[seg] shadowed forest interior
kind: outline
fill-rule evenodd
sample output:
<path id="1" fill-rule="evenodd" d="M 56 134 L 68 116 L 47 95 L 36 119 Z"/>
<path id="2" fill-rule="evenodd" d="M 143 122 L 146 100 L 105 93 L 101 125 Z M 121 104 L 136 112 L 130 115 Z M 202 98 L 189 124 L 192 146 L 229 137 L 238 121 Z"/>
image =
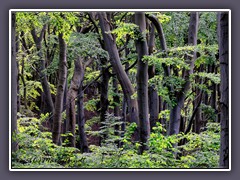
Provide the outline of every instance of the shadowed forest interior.
<path id="1" fill-rule="evenodd" d="M 11 125 L 12 134 L 11 151 L 11 168 L 229 168 L 229 18 L 228 12 L 86 12 L 12 12 L 11 19 Z"/>

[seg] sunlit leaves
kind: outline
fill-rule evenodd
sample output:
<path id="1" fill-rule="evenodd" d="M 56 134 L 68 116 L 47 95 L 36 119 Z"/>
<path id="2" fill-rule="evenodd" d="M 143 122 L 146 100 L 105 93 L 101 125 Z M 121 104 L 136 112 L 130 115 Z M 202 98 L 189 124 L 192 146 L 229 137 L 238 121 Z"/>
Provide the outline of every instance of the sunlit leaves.
<path id="1" fill-rule="evenodd" d="M 117 40 L 117 44 L 122 44 L 122 40 L 125 39 L 127 34 L 132 38 L 136 37 L 135 36 L 135 30 L 139 27 L 136 24 L 132 23 L 128 23 L 117 21 L 116 24 L 117 26 L 118 27 L 113 30 L 110 32 L 117 35 L 116 42 Z"/>

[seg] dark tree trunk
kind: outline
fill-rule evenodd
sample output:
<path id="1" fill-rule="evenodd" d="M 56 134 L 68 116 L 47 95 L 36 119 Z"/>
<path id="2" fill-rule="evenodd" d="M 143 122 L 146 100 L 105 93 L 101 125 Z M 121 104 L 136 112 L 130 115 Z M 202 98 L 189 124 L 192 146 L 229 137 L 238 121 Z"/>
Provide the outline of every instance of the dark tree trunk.
<path id="1" fill-rule="evenodd" d="M 17 70 L 16 53 L 16 44 L 15 40 L 16 22 L 16 14 L 14 13 L 12 13 L 11 31 L 11 109 L 12 107 L 11 114 L 11 129 L 12 137 L 14 133 L 17 133 L 17 82 L 18 74 Z M 13 141 L 13 139 L 12 138 L 11 147 L 11 151 L 14 152 L 18 149 L 17 142 Z"/>
<path id="2" fill-rule="evenodd" d="M 20 91 L 19 80 L 21 75 L 20 73 L 19 66 L 19 62 L 15 62 L 17 63 L 17 70 L 18 74 L 17 79 L 17 112 L 20 112 L 21 101 L 20 96 Z M 18 53 L 19 49 L 19 40 L 18 35 L 15 35 L 16 47 L 16 54 Z"/>
<path id="3" fill-rule="evenodd" d="M 115 117 L 119 117 L 120 115 L 120 98 L 118 92 L 119 94 L 118 89 L 118 83 L 117 78 L 115 75 L 113 78 L 113 88 L 114 94 L 113 98 L 114 106 L 114 115 Z M 115 125 L 114 130 L 115 130 L 114 133 L 115 136 L 119 136 L 120 125 Z M 117 141 L 116 142 L 116 143 L 119 148 L 120 144 L 119 143 L 121 142 Z"/>
<path id="4" fill-rule="evenodd" d="M 105 12 L 101 12 L 103 13 L 98 13 L 100 25 L 102 32 L 103 37 L 105 46 L 109 54 L 111 64 L 113 68 L 116 73 L 124 94 L 126 95 L 127 103 L 130 110 L 129 111 L 130 118 L 131 122 L 135 122 L 136 123 L 138 128 L 136 129 L 134 137 L 135 141 L 138 141 L 140 137 L 139 136 L 139 127 L 138 108 L 137 100 L 132 98 L 133 93 L 134 95 L 134 89 L 121 63 L 117 47 L 115 41 L 110 33 L 110 23 L 107 19 L 107 16 Z"/>
<path id="5" fill-rule="evenodd" d="M 163 34 L 163 29 L 161 24 L 157 18 L 158 17 L 156 17 L 153 15 L 146 15 L 149 20 L 153 23 L 158 33 L 158 35 L 161 47 L 163 51 L 166 51 L 167 49 L 167 47 L 164 32 Z M 169 76 L 170 74 L 170 68 L 163 63 L 163 67 L 165 75 L 165 76 Z"/>
<path id="6" fill-rule="evenodd" d="M 103 58 L 101 60 L 101 64 L 102 68 L 101 69 L 102 73 L 102 77 L 101 81 L 100 90 L 100 122 L 105 122 L 106 112 L 107 114 L 109 102 L 108 99 L 108 90 L 110 75 L 108 68 L 106 68 L 107 63 L 107 59 Z M 101 146 L 102 139 L 101 137 L 100 140 L 100 144 Z M 102 138 L 105 138 L 105 134 L 104 137 Z"/>
<path id="7" fill-rule="evenodd" d="M 198 135 L 200 132 L 200 131 L 202 124 L 202 115 L 200 107 L 199 109 L 202 99 L 202 93 L 200 89 L 196 87 L 195 89 L 196 97 L 194 102 L 193 103 L 193 109 L 197 108 L 195 114 L 195 120 L 193 124 L 193 132 L 197 133 Z M 201 84 L 201 80 L 200 77 L 196 77 L 195 82 L 195 83 L 200 84 Z M 202 72 L 203 71 L 203 67 L 201 66 L 200 65 L 199 72 Z"/>
<path id="8" fill-rule="evenodd" d="M 53 120 L 53 126 L 52 135 L 53 143 L 57 144 L 61 144 L 60 136 L 61 134 L 61 130 L 62 114 L 63 104 L 64 90 L 66 81 L 67 71 L 66 50 L 66 44 L 63 38 L 63 34 L 60 33 L 59 36 L 59 52 L 60 50 L 59 57 L 59 66 L 58 75 L 59 73 L 58 81 L 57 92 L 55 106 L 55 110 Z"/>
<path id="9" fill-rule="evenodd" d="M 64 91 L 63 103 L 62 112 L 67 108 L 67 98 L 68 86 L 68 82 L 67 78 L 66 79 Z M 66 132 L 66 127 L 67 119 L 67 115 L 66 118 L 64 120 L 63 130 L 63 134 L 67 133 Z M 68 75 L 65 76 L 67 77 Z"/>
<path id="10" fill-rule="evenodd" d="M 79 133 L 80 143 L 79 141 L 80 146 L 81 147 L 79 147 L 82 153 L 87 152 L 85 153 L 89 152 L 88 144 L 84 126 L 85 126 L 85 122 L 84 107 L 84 103 L 83 99 L 84 97 L 84 93 L 82 89 L 82 87 L 81 85 L 78 92 L 79 94 L 77 103 L 78 117 L 77 115 L 78 123 Z"/>
<path id="11" fill-rule="evenodd" d="M 150 126 L 148 114 L 149 110 L 148 103 L 148 64 L 147 62 L 143 62 L 142 59 L 144 55 L 148 55 L 148 48 L 146 40 L 143 34 L 146 30 L 146 26 L 145 15 L 143 12 L 139 12 L 135 13 L 135 21 L 136 25 L 138 25 L 140 30 L 139 35 L 141 37 L 136 40 L 136 44 L 138 56 L 137 78 L 137 86 L 138 104 L 139 112 L 140 132 L 140 140 L 142 144 L 141 148 L 140 149 L 140 153 L 144 152 L 143 151 L 148 149 L 147 142 L 149 138 L 150 134 Z"/>
<path id="12" fill-rule="evenodd" d="M 221 97 L 220 101 L 221 113 L 220 119 L 221 127 L 221 136 L 220 157 L 220 164 L 219 164 L 221 168 L 228 168 L 229 166 L 229 77 L 228 79 L 229 73 L 229 69 L 228 62 L 229 64 L 228 42 L 229 38 L 228 25 L 228 13 L 224 12 L 220 12 L 218 16 L 218 20 L 219 46 L 220 69 L 221 79 L 220 87 Z"/>
<path id="13" fill-rule="evenodd" d="M 190 67 L 190 70 L 185 70 L 184 76 L 185 82 L 185 83 L 181 91 L 176 93 L 175 94 L 176 100 L 176 104 L 170 111 L 170 116 L 169 129 L 168 133 L 169 135 L 178 134 L 179 132 L 180 123 L 181 113 L 181 109 L 183 108 L 185 96 L 190 86 L 190 76 L 193 72 L 194 64 L 196 56 L 196 55 L 195 51 L 193 54 L 193 58 L 189 57 L 188 59 Z M 198 12 L 192 12 L 190 16 L 189 32 L 188 37 L 188 44 L 191 45 L 195 45 L 197 44 L 197 40 L 198 22 Z"/>

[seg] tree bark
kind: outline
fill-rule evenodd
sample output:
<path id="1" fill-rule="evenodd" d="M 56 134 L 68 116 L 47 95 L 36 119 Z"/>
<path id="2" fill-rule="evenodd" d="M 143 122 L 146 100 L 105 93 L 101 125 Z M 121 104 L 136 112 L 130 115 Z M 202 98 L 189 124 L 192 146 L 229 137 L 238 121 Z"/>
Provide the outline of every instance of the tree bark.
<path id="1" fill-rule="evenodd" d="M 113 90 L 114 94 L 113 98 L 114 106 L 113 104 L 114 108 L 114 115 L 115 117 L 119 117 L 120 115 L 120 98 L 118 92 L 119 94 L 118 89 L 118 81 L 116 76 L 114 76 L 113 79 Z M 114 128 L 114 134 L 115 136 L 119 136 L 120 125 L 115 125 Z M 119 148 L 120 146 L 120 142 L 118 141 L 116 141 L 116 144 Z"/>
<path id="2" fill-rule="evenodd" d="M 74 72 L 69 89 L 67 93 L 66 112 L 67 119 L 66 120 L 66 132 L 71 132 L 72 134 L 73 135 L 69 137 L 70 143 L 71 146 L 74 147 L 76 146 L 75 142 L 76 142 L 75 134 L 76 118 L 75 105 L 75 101 L 77 97 L 79 89 L 83 80 L 83 70 L 81 64 L 82 60 L 79 56 L 74 62 L 75 67 L 74 68 Z"/>
<path id="3" fill-rule="evenodd" d="M 110 75 L 108 68 L 106 68 L 107 63 L 107 59 L 106 58 L 102 58 L 101 61 L 101 68 L 102 76 L 100 88 L 100 107 L 101 105 L 100 114 L 100 122 L 105 122 L 105 117 L 108 110 L 109 101 L 108 100 L 108 90 Z M 102 141 L 102 138 L 100 138 L 100 145 Z M 105 138 L 104 136 L 103 138 Z"/>
<path id="4" fill-rule="evenodd" d="M 84 93 L 82 89 L 82 87 L 81 85 L 78 92 L 79 94 L 77 103 L 78 117 L 77 115 L 78 123 L 79 131 L 80 143 L 79 141 L 80 146 L 81 147 L 79 147 L 82 153 L 87 152 L 85 153 L 89 152 L 88 144 L 84 126 L 85 126 L 85 120 L 84 109 L 84 105 L 83 101 Z"/>
<path id="5" fill-rule="evenodd" d="M 63 38 L 63 34 L 60 33 L 59 36 L 59 47 L 60 51 L 59 60 L 59 73 L 58 82 L 56 99 L 55 106 L 55 110 L 54 114 L 53 123 L 52 138 L 54 143 L 56 144 L 60 144 L 61 127 L 62 119 L 63 100 L 64 94 L 64 90 L 66 81 L 67 71 L 66 50 L 66 44 Z"/>
<path id="6" fill-rule="evenodd" d="M 190 86 L 190 76 L 193 72 L 194 64 L 196 57 L 196 52 L 193 53 L 193 57 L 192 59 L 190 58 L 186 59 L 189 61 L 190 69 L 191 70 L 185 70 L 184 76 L 183 76 L 185 80 L 185 84 L 183 86 L 182 90 L 179 92 L 175 93 L 176 100 L 176 104 L 170 111 L 170 116 L 169 129 L 168 133 L 169 135 L 178 134 L 179 132 L 180 122 L 181 114 L 181 110 L 184 104 L 184 102 L 185 96 Z M 197 45 L 197 40 L 198 22 L 199 16 L 198 12 L 192 12 L 190 16 L 189 30 L 188 37 L 188 44 L 191 45 Z"/>
<path id="7" fill-rule="evenodd" d="M 151 86 L 150 84 L 148 88 L 149 96 L 149 105 L 150 123 L 150 129 L 152 129 L 155 125 L 156 127 L 156 122 L 158 121 L 159 107 L 159 101 L 157 89 L 155 85 L 153 83 Z M 151 28 L 149 40 L 148 45 L 149 51 L 149 55 L 153 54 L 153 50 L 155 45 L 155 29 L 153 25 L 154 24 L 151 24 Z M 153 78 L 155 75 L 155 66 L 153 65 L 148 67 L 148 73 L 149 79 Z"/>
<path id="8" fill-rule="evenodd" d="M 147 18 L 152 22 L 156 29 L 157 30 L 160 43 L 162 50 L 162 51 L 166 51 L 167 49 L 167 47 L 164 32 L 163 34 L 163 29 L 161 24 L 157 18 L 158 17 L 156 17 L 153 15 L 146 15 Z M 163 67 L 165 75 L 165 76 L 169 76 L 170 74 L 170 68 L 163 63 Z"/>
<path id="9" fill-rule="evenodd" d="M 196 109 L 195 116 L 194 114 L 195 120 L 193 124 L 193 132 L 197 133 L 198 134 L 199 134 L 203 123 L 202 116 L 201 109 L 199 108 L 202 100 L 202 94 L 204 94 L 200 89 L 196 87 L 195 89 L 196 97 L 194 102 L 193 103 L 193 109 Z M 195 82 L 197 84 L 201 84 L 201 82 L 200 77 L 196 77 Z M 203 66 L 201 66 L 200 65 L 199 72 L 202 72 L 203 70 Z"/>
<path id="10" fill-rule="evenodd" d="M 135 13 L 135 22 L 139 27 L 139 36 L 141 37 L 136 40 L 136 45 L 138 56 L 137 78 L 137 90 L 138 104 L 139 112 L 140 132 L 140 140 L 142 144 L 141 148 L 140 149 L 140 153 L 144 152 L 143 151 L 148 149 L 147 143 L 150 135 L 150 126 L 148 114 L 149 110 L 148 103 L 148 63 L 143 61 L 142 59 L 144 55 L 148 55 L 148 48 L 146 40 L 146 37 L 144 37 L 144 32 L 146 31 L 146 27 L 145 14 L 142 12 L 139 12 Z"/>
<path id="11" fill-rule="evenodd" d="M 111 64 L 113 68 L 116 73 L 124 94 L 126 95 L 127 102 L 129 109 L 130 121 L 136 123 L 138 128 L 136 129 L 134 137 L 135 141 L 138 141 L 140 137 L 139 136 L 139 126 L 138 109 L 137 99 L 131 97 L 134 93 L 134 89 L 121 63 L 117 47 L 115 41 L 110 33 L 110 23 L 107 19 L 107 16 L 105 12 L 99 12 L 98 15 L 101 29 L 104 41 L 105 46 L 109 54 Z"/>
<path id="12" fill-rule="evenodd" d="M 87 139 L 87 137 L 85 131 L 85 122 L 84 105 L 84 99 L 83 82 L 85 69 L 85 65 L 84 67 L 83 63 L 81 58 L 79 62 L 80 68 L 80 85 L 78 91 L 77 109 L 78 117 L 77 115 L 78 127 L 79 131 L 80 147 L 79 147 L 82 153 L 85 152 L 89 152 L 88 144 Z"/>
<path id="13" fill-rule="evenodd" d="M 229 69 L 228 65 L 229 61 L 228 52 L 228 42 L 229 38 L 228 25 L 228 13 L 224 12 L 220 12 L 218 16 L 218 20 L 219 46 L 220 69 L 221 78 L 220 89 L 221 97 L 220 101 L 221 113 L 220 117 L 221 131 L 221 135 L 220 156 L 220 162 L 219 164 L 221 168 L 228 168 L 229 166 L 229 76 Z"/>
<path id="14" fill-rule="evenodd" d="M 14 133 L 17 133 L 17 84 L 18 74 L 17 70 L 16 53 L 16 44 L 15 40 L 16 22 L 16 14 L 14 13 L 12 13 L 11 31 L 11 109 L 12 107 L 11 114 L 11 132 L 12 138 Z M 18 147 L 17 142 L 12 139 L 11 146 L 11 151 L 14 152 L 18 149 Z"/>

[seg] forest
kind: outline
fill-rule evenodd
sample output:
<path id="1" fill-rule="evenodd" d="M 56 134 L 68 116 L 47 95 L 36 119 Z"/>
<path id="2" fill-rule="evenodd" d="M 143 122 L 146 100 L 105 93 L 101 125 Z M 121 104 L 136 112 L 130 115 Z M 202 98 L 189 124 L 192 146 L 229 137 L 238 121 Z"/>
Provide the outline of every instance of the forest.
<path id="1" fill-rule="evenodd" d="M 214 168 L 225 169 L 229 168 L 229 30 L 229 12 L 188 11 L 158 12 L 123 12 L 99 11 L 95 12 L 35 11 L 15 11 L 10 14 L 11 106 L 11 141 L 10 145 L 11 159 L 11 169 L 54 168 L 97 169 L 121 169 L 125 168 L 134 169 L 210 169 Z"/>

